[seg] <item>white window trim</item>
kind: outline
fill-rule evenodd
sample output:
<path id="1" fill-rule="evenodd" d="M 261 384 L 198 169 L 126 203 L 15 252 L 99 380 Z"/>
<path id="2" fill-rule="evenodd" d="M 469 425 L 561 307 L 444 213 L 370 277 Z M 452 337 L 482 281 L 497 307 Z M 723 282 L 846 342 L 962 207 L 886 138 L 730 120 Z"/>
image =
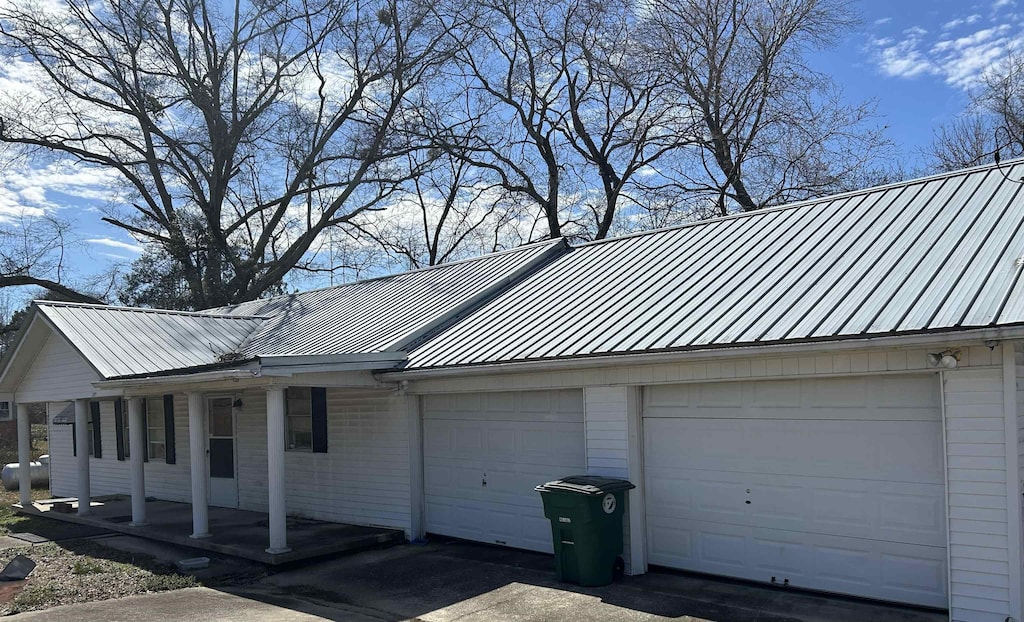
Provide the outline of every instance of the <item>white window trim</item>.
<path id="1" fill-rule="evenodd" d="M 302 386 L 288 386 L 285 391 L 285 445 L 286 451 L 302 453 L 313 453 L 313 434 L 312 425 L 313 421 L 312 398 L 312 387 Z M 308 391 L 307 401 L 309 428 L 309 443 L 308 447 L 303 447 L 291 446 L 290 441 L 292 420 L 302 418 L 307 415 L 302 413 L 292 414 L 290 407 L 291 400 L 288 396 L 288 392 L 293 389 L 302 389 Z"/>
<path id="2" fill-rule="evenodd" d="M 148 397 L 143 400 L 147 432 L 146 439 L 147 441 L 145 450 L 148 460 L 162 460 L 166 459 L 166 438 L 162 441 L 154 441 L 152 431 L 156 429 L 160 430 L 162 434 L 166 434 L 164 419 L 163 404 L 163 396 L 157 397 Z M 150 401 L 159 400 L 160 408 L 160 418 L 156 426 L 152 425 L 150 417 Z M 152 449 L 154 444 L 163 446 L 164 450 L 164 456 L 159 456 L 155 455 Z"/>

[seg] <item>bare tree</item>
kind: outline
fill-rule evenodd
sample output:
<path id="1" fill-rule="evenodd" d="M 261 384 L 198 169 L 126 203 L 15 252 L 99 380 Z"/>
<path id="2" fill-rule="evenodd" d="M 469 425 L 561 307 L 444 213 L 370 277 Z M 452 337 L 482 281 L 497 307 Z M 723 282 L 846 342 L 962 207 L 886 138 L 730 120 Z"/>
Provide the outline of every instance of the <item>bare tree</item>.
<path id="1" fill-rule="evenodd" d="M 453 85 L 459 88 L 446 98 L 453 103 L 442 117 L 448 121 L 434 128 L 433 143 L 439 148 L 477 168 L 493 175 L 507 194 L 522 205 L 534 205 L 545 223 L 548 237 L 559 237 L 571 216 L 563 219 L 562 200 L 566 191 L 565 145 L 558 130 L 562 112 L 560 103 L 564 96 L 563 72 L 553 64 L 547 42 L 540 36 L 541 26 L 550 16 L 551 5 L 534 0 L 486 0 L 479 4 L 479 15 L 451 33 L 460 46 L 455 58 Z"/>
<path id="2" fill-rule="evenodd" d="M 694 116 L 701 122 L 700 149 L 690 154 L 686 165 L 675 169 L 683 193 L 703 195 L 721 215 L 735 208 L 748 210 L 846 189 L 846 180 L 883 156 L 889 145 L 879 129 L 868 126 L 875 111 L 872 103 L 843 105 L 841 93 L 829 77 L 812 70 L 803 59 L 805 51 L 828 45 L 855 21 L 847 0 L 650 0 L 646 7 L 649 18 L 648 54 L 664 62 L 674 76 L 679 96 L 690 102 Z"/>
<path id="3" fill-rule="evenodd" d="M 448 59 L 449 26 L 437 24 L 429 6 L 417 0 L 285 0 L 273 3 L 239 0 L 227 6 L 202 0 L 64 0 L 59 6 L 18 0 L 0 6 L 0 41 L 12 55 L 30 61 L 46 90 L 36 102 L 0 98 L 0 139 L 118 171 L 128 208 L 107 215 L 106 221 L 161 249 L 183 269 L 193 307 L 200 308 L 251 299 L 280 284 L 289 271 L 315 265 L 311 251 L 326 229 L 344 224 L 364 211 L 381 208 L 400 186 L 419 172 L 408 168 L 410 125 L 418 121 L 408 106 L 428 77 Z"/>
<path id="4" fill-rule="evenodd" d="M 54 216 L 23 217 L 17 222 L 0 227 L 0 288 L 15 287 L 41 287 L 60 299 L 75 302 L 97 303 L 102 302 L 98 296 L 85 293 L 78 287 L 68 283 L 67 251 L 77 243 L 71 233 L 71 224 Z"/>
<path id="5" fill-rule="evenodd" d="M 931 144 L 926 153 L 932 158 L 934 167 L 942 171 L 952 171 L 985 163 L 992 157 L 994 150 L 996 130 L 991 118 L 985 115 L 968 113 L 940 126 L 935 130 Z"/>
<path id="6" fill-rule="evenodd" d="M 1010 51 L 1004 59 L 982 75 L 980 80 L 969 92 L 970 101 L 964 113 L 936 130 L 931 144 L 926 153 L 931 157 L 934 166 L 940 170 L 954 170 L 986 163 L 998 154 L 1003 157 L 1018 157 L 1024 154 L 1024 55 Z"/>
<path id="7" fill-rule="evenodd" d="M 424 173 L 411 181 L 396 203 L 386 211 L 369 214 L 354 223 L 365 236 L 408 269 L 435 265 L 516 245 L 523 241 L 514 235 L 515 228 L 509 222 L 515 218 L 515 207 L 503 199 L 504 191 L 487 176 L 486 172 L 451 154 L 432 150 L 409 155 L 431 158 L 431 163 L 413 163 L 410 167 L 426 169 Z"/>
<path id="8" fill-rule="evenodd" d="M 633 208 L 645 202 L 637 197 L 667 183 L 652 166 L 692 140 L 692 123 L 688 109 L 670 95 L 671 82 L 659 66 L 637 52 L 641 35 L 634 4 L 624 1 L 569 0 L 552 4 L 535 0 L 484 3 L 482 17 L 467 24 L 459 39 L 467 42 L 457 56 L 463 92 L 450 99 L 463 105 L 448 116 L 455 119 L 443 127 L 438 145 L 474 167 L 492 173 L 510 198 L 517 199 L 524 212 L 536 209 L 544 220 L 549 238 L 564 235 L 589 239 L 602 239 L 612 231 L 623 202 Z"/>
<path id="9" fill-rule="evenodd" d="M 587 206 L 592 218 L 588 233 L 594 239 L 604 238 L 611 232 L 622 200 L 635 205 L 645 205 L 657 189 L 667 187 L 668 181 L 655 173 L 655 167 L 682 148 L 694 142 L 694 124 L 686 102 L 678 101 L 671 90 L 672 81 L 662 65 L 646 55 L 636 53 L 642 46 L 643 31 L 634 12 L 634 3 L 623 0 L 573 0 L 565 4 L 558 23 L 542 25 L 551 48 L 557 52 L 554 64 L 564 76 L 565 84 L 560 129 L 580 159 L 581 176 L 588 186 L 600 187 L 601 191 Z M 641 180 L 641 172 L 652 173 Z"/>

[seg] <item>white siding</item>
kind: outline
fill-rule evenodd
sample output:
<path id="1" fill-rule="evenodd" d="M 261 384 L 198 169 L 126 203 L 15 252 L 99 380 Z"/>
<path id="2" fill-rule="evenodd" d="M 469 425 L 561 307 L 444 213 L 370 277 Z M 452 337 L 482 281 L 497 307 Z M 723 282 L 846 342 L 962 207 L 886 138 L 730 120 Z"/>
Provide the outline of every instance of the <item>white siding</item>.
<path id="1" fill-rule="evenodd" d="M 406 397 L 390 393 L 354 392 L 328 388 L 328 454 L 294 451 L 286 452 L 287 510 L 289 514 L 323 520 L 410 530 L 409 446 Z M 237 423 L 238 480 L 240 508 L 258 511 L 267 511 L 266 400 L 264 391 L 248 391 L 241 395 L 244 405 Z"/>
<path id="2" fill-rule="evenodd" d="M 16 390 L 16 401 L 23 403 L 52 401 L 88 397 L 97 393 L 92 383 L 100 380 L 99 376 L 63 338 L 58 335 L 51 333 Z"/>
<path id="3" fill-rule="evenodd" d="M 585 425 L 587 460 L 587 469 L 589 474 L 628 479 L 630 475 L 629 471 L 628 438 L 628 396 L 629 388 L 624 386 L 606 386 L 602 387 L 588 387 L 585 391 Z"/>
<path id="4" fill-rule="evenodd" d="M 288 452 L 286 456 L 287 504 L 288 514 L 331 521 L 409 529 L 410 513 L 408 425 L 405 398 L 388 393 L 358 393 L 328 389 L 329 453 Z M 266 400 L 264 391 L 252 390 L 237 394 L 244 402 L 237 421 L 238 480 L 240 508 L 267 511 Z M 157 459 L 146 463 L 146 496 L 181 502 L 191 502 L 187 401 L 185 394 L 175 395 L 175 435 L 177 459 L 174 466 Z M 113 401 L 101 401 L 102 459 L 90 458 L 92 495 L 130 494 L 129 461 L 117 461 Z M 72 426 L 50 424 L 52 494 L 75 497 L 76 470 L 72 447 Z M 50 404 L 51 418 L 67 404 Z"/>
<path id="5" fill-rule="evenodd" d="M 1018 475 L 1016 497 L 1021 506 L 1021 515 L 1024 515 L 1024 497 L 1020 494 L 1024 492 L 1021 488 L 1024 483 L 1024 343 L 1017 342 L 1014 349 L 1015 375 L 1016 381 L 1015 392 L 1017 415 L 1017 425 Z M 1022 555 L 1022 564 L 1021 573 L 1024 578 L 1024 555 Z M 1024 531 L 1024 520 L 1017 528 Z M 1024 594 L 1024 584 L 1021 588 Z M 1024 540 L 1024 532 L 1021 539 Z"/>
<path id="6" fill-rule="evenodd" d="M 917 370 L 934 371 L 927 361 L 927 352 L 938 352 L 950 347 L 961 348 L 960 369 L 1001 366 L 1000 347 L 992 350 L 984 346 L 964 346 L 953 342 L 949 344 L 937 344 L 927 350 L 878 349 L 866 351 L 829 352 L 733 358 L 723 358 L 652 364 L 623 364 L 581 369 L 552 369 L 543 371 L 414 379 L 410 380 L 409 392 L 419 394 L 481 391 L 524 390 L 697 382 L 743 379 L 760 379 L 900 373 Z"/>
<path id="7" fill-rule="evenodd" d="M 1010 613 L 1009 567 L 1003 386 L 1001 369 L 963 370 L 944 371 L 944 396 L 947 457 L 951 615 L 951 620 L 969 622 L 1003 622 Z"/>
<path id="8" fill-rule="evenodd" d="M 170 465 L 163 460 L 151 460 L 145 464 L 146 495 L 165 500 L 189 502 L 191 498 L 188 435 L 187 403 L 184 395 L 175 395 L 175 430 L 176 464 Z M 118 461 L 114 412 L 114 401 L 101 401 L 101 458 L 90 457 L 90 472 L 91 492 L 94 497 L 116 494 L 130 494 L 130 464 L 128 460 Z M 72 425 L 52 425 L 52 417 L 61 411 L 68 403 L 52 403 L 48 405 L 50 417 L 51 491 L 55 496 L 75 497 L 76 493 L 77 474 L 76 460 L 72 448 Z M 127 418 L 127 403 L 124 411 Z"/>
<path id="9" fill-rule="evenodd" d="M 624 516 L 624 544 L 623 557 L 627 574 L 635 575 L 646 572 L 646 546 L 644 540 L 644 505 L 639 454 L 640 418 L 637 387 L 617 386 L 586 387 L 584 391 L 585 425 L 587 460 L 587 473 L 630 480 L 637 487 L 627 493 L 627 510 Z"/>

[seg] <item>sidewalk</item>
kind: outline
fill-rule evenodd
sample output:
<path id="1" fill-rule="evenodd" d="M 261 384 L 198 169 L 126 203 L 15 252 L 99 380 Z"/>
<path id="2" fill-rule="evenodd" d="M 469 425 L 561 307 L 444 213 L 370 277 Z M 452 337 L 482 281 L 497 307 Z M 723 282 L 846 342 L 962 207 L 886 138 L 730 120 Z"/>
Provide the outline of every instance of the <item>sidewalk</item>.
<path id="1" fill-rule="evenodd" d="M 114 600 L 92 602 L 58 607 L 46 610 L 29 612 L 3 618 L 12 622 L 52 622 L 56 620 L 74 620 L 78 622 L 165 622 L 172 620 L 184 622 L 216 620 L 222 622 L 312 622 L 326 620 L 342 620 L 354 622 L 368 622 L 374 619 L 355 614 L 348 616 L 344 610 L 324 611 L 325 617 L 320 617 L 206 588 L 190 588 L 169 592 L 154 593 Z"/>

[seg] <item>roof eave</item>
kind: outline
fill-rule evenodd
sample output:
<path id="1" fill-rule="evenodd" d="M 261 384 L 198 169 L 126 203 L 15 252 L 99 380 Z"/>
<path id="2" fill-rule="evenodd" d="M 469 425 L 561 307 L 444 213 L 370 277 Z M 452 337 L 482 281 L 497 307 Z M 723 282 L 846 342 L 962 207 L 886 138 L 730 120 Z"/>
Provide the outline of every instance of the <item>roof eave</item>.
<path id="1" fill-rule="evenodd" d="M 0 389 L 3 389 L 8 378 L 12 363 L 18 356 L 20 352 L 26 336 L 32 324 L 35 320 L 38 314 L 38 310 L 34 302 L 30 307 L 29 312 L 15 336 L 14 340 L 12 344 L 0 359 Z M 8 387 L 9 391 L 13 391 L 13 387 Z"/>
<path id="2" fill-rule="evenodd" d="M 757 355 L 774 355 L 812 351 L 841 351 L 881 347 L 914 348 L 947 343 L 952 340 L 980 343 L 1024 339 L 1024 324 L 963 329 L 933 330 L 908 334 L 890 335 L 849 336 L 833 339 L 819 339 L 757 345 L 745 344 L 741 345 L 680 349 L 665 351 L 590 355 L 549 359 L 541 359 L 387 371 L 382 371 L 378 376 L 384 381 L 395 381 L 463 375 L 482 375 L 505 372 L 527 372 L 564 369 L 606 367 L 623 364 L 646 364 L 684 362 L 708 358 L 742 358 Z"/>
<path id="3" fill-rule="evenodd" d="M 40 322 L 54 334 L 60 336 L 91 369 L 102 379 L 107 378 L 93 363 L 46 315 L 37 301 L 32 301 L 28 313 L 11 346 L 0 360 L 0 390 L 7 392 L 13 392 L 15 387 L 7 386 L 10 380 L 9 374 L 15 361 L 20 357 L 25 340 L 37 322 Z"/>
<path id="4" fill-rule="evenodd" d="M 99 389 L 128 389 L 148 387 L 154 385 L 166 385 L 189 384 L 227 380 L 249 379 L 259 377 L 259 369 L 254 367 L 237 368 L 201 371 L 162 375 L 151 375 L 116 378 L 94 382 L 93 386 Z"/>
<path id="5" fill-rule="evenodd" d="M 396 368 L 408 359 L 408 353 L 400 351 L 381 352 L 335 355 L 293 355 L 260 357 L 260 375 L 266 377 L 290 377 L 301 374 L 358 371 L 373 371 Z"/>

